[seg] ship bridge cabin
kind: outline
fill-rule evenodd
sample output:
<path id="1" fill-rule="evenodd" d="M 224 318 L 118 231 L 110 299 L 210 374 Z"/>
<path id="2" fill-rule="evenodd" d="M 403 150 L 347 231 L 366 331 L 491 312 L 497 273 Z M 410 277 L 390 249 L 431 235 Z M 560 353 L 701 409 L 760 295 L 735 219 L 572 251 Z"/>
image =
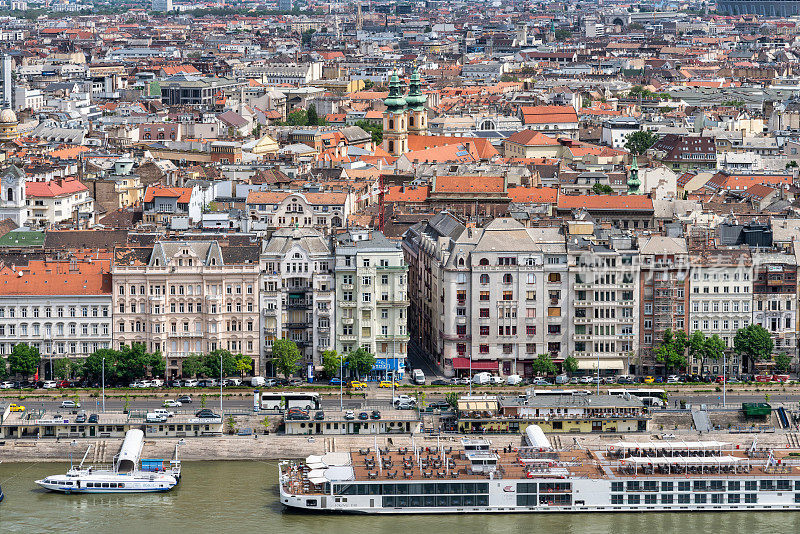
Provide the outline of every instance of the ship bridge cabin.
<path id="1" fill-rule="evenodd" d="M 482 451 L 478 451 L 474 452 L 467 452 L 465 455 L 470 467 L 470 472 L 474 474 L 481 474 L 488 475 L 497 471 L 497 467 L 499 458 L 498 455 L 490 452 Z"/>

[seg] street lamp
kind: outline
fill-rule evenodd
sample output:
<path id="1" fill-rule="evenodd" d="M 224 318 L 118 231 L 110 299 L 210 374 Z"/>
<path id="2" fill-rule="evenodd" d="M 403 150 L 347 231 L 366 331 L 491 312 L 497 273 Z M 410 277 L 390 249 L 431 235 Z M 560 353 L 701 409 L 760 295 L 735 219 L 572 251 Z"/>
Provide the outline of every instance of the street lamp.
<path id="1" fill-rule="evenodd" d="M 339 378 L 340 386 L 340 412 L 343 411 L 343 359 L 341 355 L 339 355 L 340 363 L 340 374 Z"/>
<path id="2" fill-rule="evenodd" d="M 101 383 L 102 389 L 102 412 L 105 413 L 105 381 L 104 377 L 105 361 L 105 357 L 103 357 L 102 360 L 102 376 L 101 380 L 102 384 Z"/>
<path id="3" fill-rule="evenodd" d="M 224 415 L 223 414 L 222 412 L 223 408 L 223 373 L 222 363 L 223 359 L 222 357 L 223 355 L 221 351 L 220 353 L 220 416 Z"/>

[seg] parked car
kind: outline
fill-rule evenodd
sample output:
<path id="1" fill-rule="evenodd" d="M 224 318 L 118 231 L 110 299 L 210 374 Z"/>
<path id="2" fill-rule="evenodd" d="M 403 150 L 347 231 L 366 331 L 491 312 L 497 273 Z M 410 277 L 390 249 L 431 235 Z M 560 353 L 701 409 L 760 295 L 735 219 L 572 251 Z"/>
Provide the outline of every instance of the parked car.
<path id="1" fill-rule="evenodd" d="M 290 408 L 286 413 L 285 419 L 290 420 L 306 420 L 310 419 L 308 412 L 302 409 L 298 408 Z"/>
<path id="2" fill-rule="evenodd" d="M 165 415 L 151 412 L 146 414 L 145 421 L 147 423 L 162 423 L 167 421 L 167 416 Z"/>
<path id="3" fill-rule="evenodd" d="M 12 404 L 9 405 L 9 410 L 12 412 L 21 412 L 26 410 L 25 406 L 12 403 Z"/>
<path id="4" fill-rule="evenodd" d="M 439 400 L 437 401 L 433 401 L 428 404 L 428 407 L 432 409 L 440 409 L 438 410 L 448 409 L 451 407 L 449 402 L 443 400 Z"/>
<path id="5" fill-rule="evenodd" d="M 380 382 L 378 387 L 381 388 L 387 388 L 398 387 L 401 385 L 395 381 L 391 380 L 385 380 Z"/>
<path id="6" fill-rule="evenodd" d="M 196 379 L 187 379 L 183 381 L 184 388 L 185 387 L 198 387 L 199 381 Z"/>
<path id="7" fill-rule="evenodd" d="M 343 384 L 344 383 L 342 379 L 338 377 L 334 377 L 329 380 L 329 385 L 335 386 L 339 386 Z"/>
<path id="8" fill-rule="evenodd" d="M 360 420 L 368 420 L 369 418 L 369 416 L 367 412 L 363 411 L 359 413 L 358 418 Z"/>
<path id="9" fill-rule="evenodd" d="M 98 419 L 98 414 L 91 414 L 88 419 L 88 423 L 93 424 L 98 423 L 99 417 Z"/>
<path id="10" fill-rule="evenodd" d="M 14 383 L 9 381 L 5 381 L 0 384 L 0 389 L 10 389 L 14 388 Z"/>
<path id="11" fill-rule="evenodd" d="M 681 383 L 681 378 L 677 375 L 669 375 L 667 379 L 667 383 Z"/>
<path id="12" fill-rule="evenodd" d="M 324 420 L 325 414 L 324 416 L 324 412 L 320 410 L 315 413 L 314 419 L 319 421 L 320 420 Z"/>
<path id="13" fill-rule="evenodd" d="M 646 376 L 644 379 L 644 383 L 651 384 L 655 382 L 655 378 L 651 376 Z"/>
<path id="14" fill-rule="evenodd" d="M 357 381 L 351 381 L 348 386 L 351 389 L 358 390 L 362 390 L 367 388 L 367 384 L 363 382 L 359 381 L 355 380 Z"/>
<path id="15" fill-rule="evenodd" d="M 211 410 L 206 408 L 195 413 L 196 417 L 201 418 L 219 418 L 220 416 L 216 414 Z"/>
<path id="16" fill-rule="evenodd" d="M 392 402 L 396 405 L 399 403 L 406 403 L 414 405 L 416 404 L 416 398 L 410 396 L 408 395 L 403 394 L 394 396 Z"/>
<path id="17" fill-rule="evenodd" d="M 272 387 L 276 387 L 278 383 L 276 379 L 272 378 L 268 378 L 264 380 L 263 387 L 271 388 Z"/>
<path id="18" fill-rule="evenodd" d="M 304 381 L 302 379 L 298 378 L 294 377 L 296 378 L 292 378 L 288 379 L 287 384 L 289 386 L 295 387 L 303 385 Z"/>
<path id="19" fill-rule="evenodd" d="M 192 403 L 192 399 L 189 395 L 185 395 L 177 398 L 176 401 L 182 404 L 190 404 Z"/>
<path id="20" fill-rule="evenodd" d="M 431 386 L 432 385 L 442 386 L 451 385 L 451 383 L 445 380 L 441 379 L 436 379 L 431 382 Z M 456 380 L 458 379 L 454 379 L 452 380 Z M 458 384 L 456 383 L 455 383 L 453 384 Z"/>
<path id="21" fill-rule="evenodd" d="M 81 405 L 80 402 L 75 403 L 77 402 L 70 400 L 63 400 L 60 406 L 60 407 L 65 409 L 70 408 L 80 408 Z"/>
<path id="22" fill-rule="evenodd" d="M 50 381 L 44 381 L 42 387 L 45 389 L 53 389 L 57 388 L 58 384 L 56 381 L 48 380 Z"/>
<path id="23" fill-rule="evenodd" d="M 413 383 L 419 385 L 424 385 L 426 380 L 425 376 L 422 370 L 418 369 L 413 369 L 412 374 Z"/>
<path id="24" fill-rule="evenodd" d="M 532 385 L 539 386 L 544 386 L 553 385 L 545 379 L 543 378 L 538 378 L 534 380 L 533 379 Z"/>
<path id="25" fill-rule="evenodd" d="M 167 386 L 171 388 L 180 388 L 181 386 L 181 381 L 179 380 L 171 380 L 167 382 Z"/>
<path id="26" fill-rule="evenodd" d="M 491 375 L 490 378 L 490 384 L 495 385 L 500 385 L 504 384 L 504 380 L 499 376 L 497 375 Z"/>
<path id="27" fill-rule="evenodd" d="M 347 420 L 353 420 L 355 419 L 355 415 L 353 411 L 351 410 L 346 410 L 344 414 L 344 419 Z"/>
<path id="28" fill-rule="evenodd" d="M 176 414 L 172 411 L 170 411 L 164 408 L 155 408 L 157 409 L 153 409 L 153 414 L 154 413 L 168 417 L 172 417 Z"/>
<path id="29" fill-rule="evenodd" d="M 182 402 L 175 400 L 168 399 L 163 402 L 162 406 L 166 408 L 171 407 L 180 407 L 182 406 Z"/>
<path id="30" fill-rule="evenodd" d="M 506 379 L 506 384 L 510 386 L 513 386 L 520 385 L 522 381 L 522 379 L 519 375 L 513 374 L 514 375 L 509 375 Z"/>
<path id="31" fill-rule="evenodd" d="M 77 416 L 75 420 L 75 423 L 79 424 L 84 423 L 86 422 L 87 418 L 85 411 L 81 410 Z"/>
<path id="32" fill-rule="evenodd" d="M 415 408 L 415 404 L 406 401 L 402 401 L 395 404 L 396 409 L 401 410 L 408 410 L 413 409 Z"/>
<path id="33" fill-rule="evenodd" d="M 375 409 L 377 410 L 372 410 L 370 417 L 374 420 L 378 420 L 381 419 L 381 415 L 379 410 Z"/>

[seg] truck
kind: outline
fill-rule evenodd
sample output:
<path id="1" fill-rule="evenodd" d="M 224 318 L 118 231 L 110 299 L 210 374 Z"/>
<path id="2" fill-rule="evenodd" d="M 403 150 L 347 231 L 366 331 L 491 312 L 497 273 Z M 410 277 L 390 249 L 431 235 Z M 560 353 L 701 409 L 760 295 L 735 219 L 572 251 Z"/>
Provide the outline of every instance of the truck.
<path id="1" fill-rule="evenodd" d="M 422 370 L 418 369 L 414 369 L 412 373 L 413 382 L 418 385 L 424 385 L 425 383 L 425 376 Z"/>
<path id="2" fill-rule="evenodd" d="M 405 394 L 401 394 L 393 397 L 393 401 L 392 402 L 394 406 L 402 404 L 406 404 L 415 405 L 416 403 L 416 398 Z"/>
<path id="3" fill-rule="evenodd" d="M 250 384 L 253 387 L 262 387 L 266 385 L 266 380 L 264 377 L 258 376 L 254 376 L 249 378 Z"/>
<path id="4" fill-rule="evenodd" d="M 492 377 L 491 373 L 487 372 L 481 372 L 474 375 L 472 380 L 473 384 L 480 385 L 487 385 L 491 383 Z"/>

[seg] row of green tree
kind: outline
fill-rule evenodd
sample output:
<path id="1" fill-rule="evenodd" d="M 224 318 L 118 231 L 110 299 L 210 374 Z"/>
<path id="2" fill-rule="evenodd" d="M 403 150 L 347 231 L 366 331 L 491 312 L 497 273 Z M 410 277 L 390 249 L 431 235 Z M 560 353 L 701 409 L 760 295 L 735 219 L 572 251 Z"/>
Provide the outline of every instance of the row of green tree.
<path id="1" fill-rule="evenodd" d="M 656 361 L 664 365 L 665 372 L 687 368 L 690 359 L 699 358 L 702 367 L 709 360 L 716 362 L 724 357 L 726 350 L 725 344 L 718 335 L 706 336 L 702 331 L 695 331 L 690 337 L 682 330 L 674 331 L 667 329 L 664 334 L 663 338 L 655 350 Z M 757 362 L 774 361 L 775 370 L 788 371 L 791 363 L 791 356 L 783 352 L 773 356 L 774 343 L 768 330 L 757 324 L 751 324 L 738 330 L 734 338 L 733 352 L 742 357 L 746 369 L 752 370 Z"/>
<path id="2" fill-rule="evenodd" d="M 312 103 L 307 110 L 298 109 L 288 114 L 286 121 L 278 121 L 276 125 L 303 126 L 323 126 L 327 124 L 327 122 L 324 117 L 319 117 L 315 107 Z"/>
<path id="3" fill-rule="evenodd" d="M 82 377 L 92 382 L 100 382 L 104 371 L 107 383 L 120 383 L 125 384 L 147 377 L 161 378 L 165 377 L 166 361 L 160 352 L 148 353 L 143 344 L 135 343 L 131 346 L 123 346 L 120 350 L 108 349 L 101 349 L 84 359 L 57 358 L 52 361 L 54 378 L 65 379 L 73 377 Z M 184 377 L 220 377 L 220 359 L 224 376 L 241 375 L 252 370 L 252 359 L 241 354 L 235 355 L 222 348 L 206 355 L 193 355 L 184 359 L 182 369 Z M 9 375 L 29 378 L 35 375 L 42 359 L 39 350 L 35 347 L 21 343 L 15 345 L 7 360 L 0 357 L 0 377 L 4 378 Z"/>
<path id="4" fill-rule="evenodd" d="M 369 373 L 373 369 L 376 362 L 376 357 L 361 346 L 345 355 L 341 355 L 334 350 L 322 351 L 322 362 L 325 375 L 329 378 L 340 376 L 340 371 L 346 368 L 358 378 Z M 285 339 L 275 340 L 272 349 L 272 361 L 275 372 L 281 374 L 285 377 L 290 377 L 301 371 L 302 367 L 299 363 L 301 356 L 299 349 L 293 341 Z"/>

